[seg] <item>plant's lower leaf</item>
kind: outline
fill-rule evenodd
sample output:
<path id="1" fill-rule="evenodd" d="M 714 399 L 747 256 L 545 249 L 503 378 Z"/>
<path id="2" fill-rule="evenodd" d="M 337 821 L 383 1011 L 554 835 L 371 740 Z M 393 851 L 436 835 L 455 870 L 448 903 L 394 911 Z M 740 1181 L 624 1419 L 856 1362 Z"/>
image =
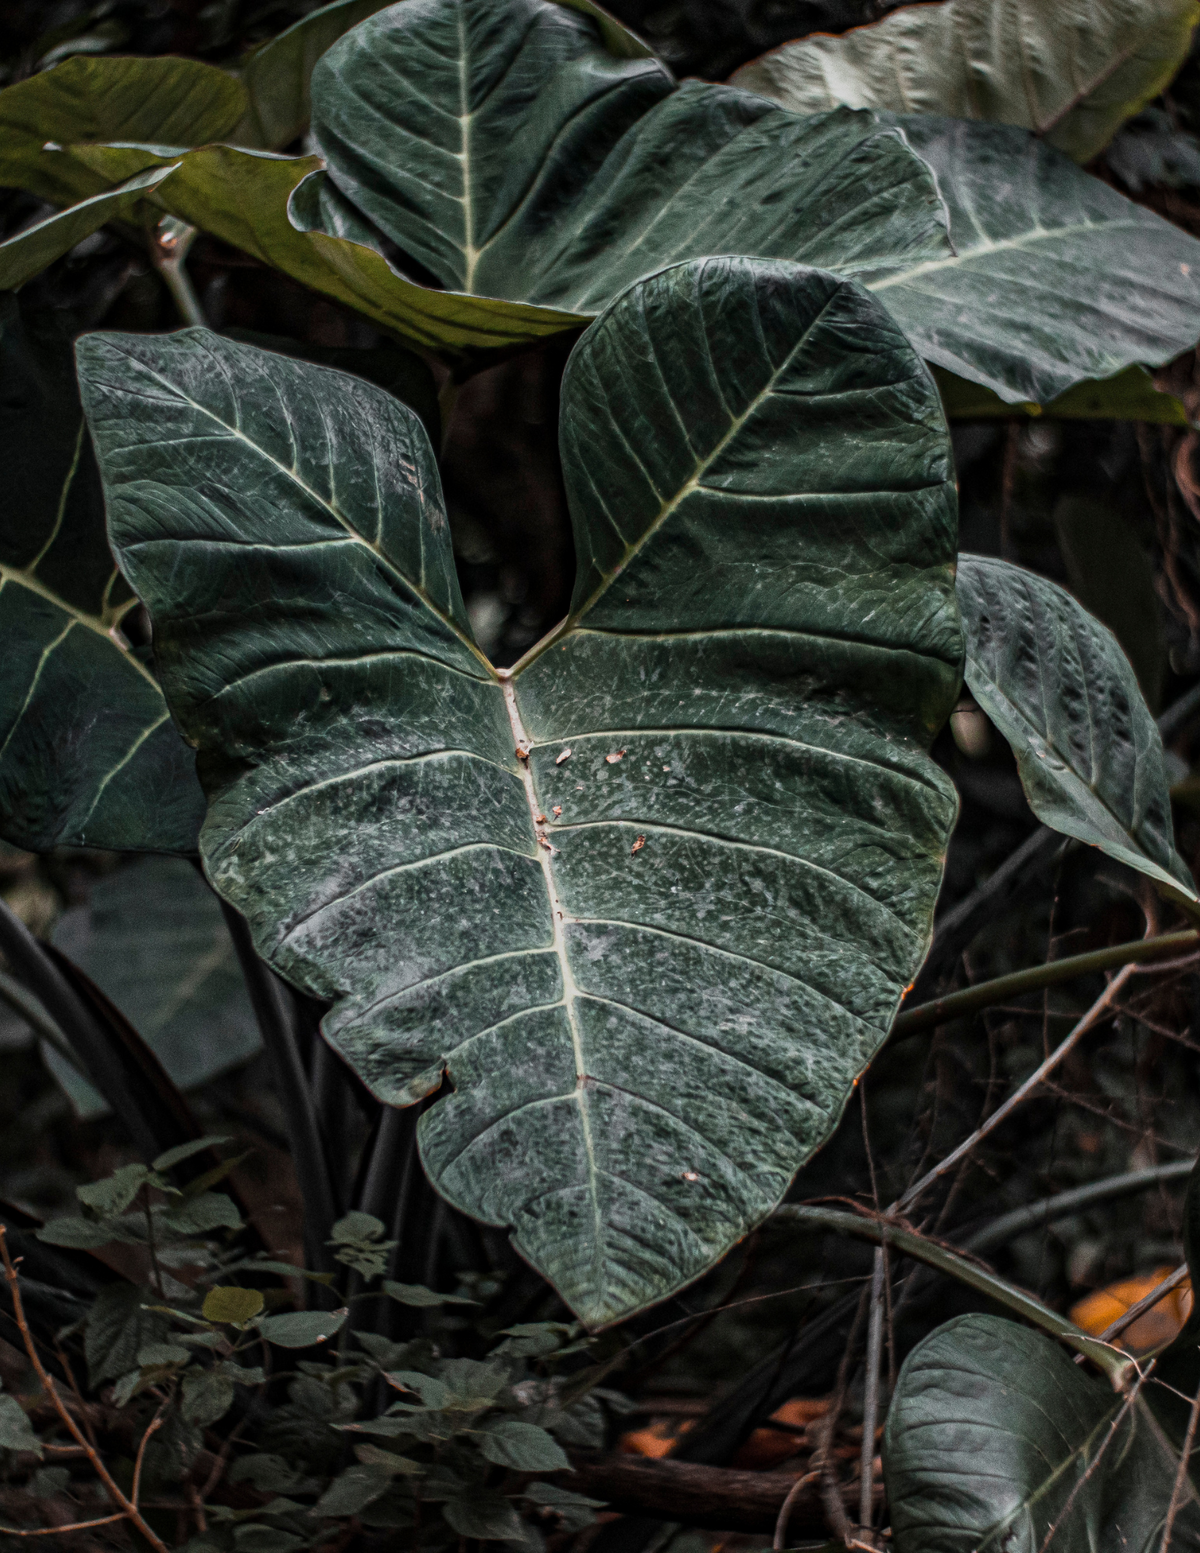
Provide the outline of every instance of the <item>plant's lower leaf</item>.
<path id="1" fill-rule="evenodd" d="M 610 1322 L 696 1278 L 776 1204 L 796 1168 L 827 1138 L 924 955 L 956 798 L 927 749 L 958 695 L 961 639 L 952 583 L 956 523 L 948 440 L 933 381 L 882 308 L 853 283 L 792 265 L 728 258 L 677 266 L 633 288 L 584 336 L 565 375 L 560 439 L 580 567 L 569 619 L 511 672 L 495 672 L 469 637 L 432 452 L 414 415 L 367 384 L 192 330 L 165 337 L 89 336 L 78 354 L 121 562 L 149 606 L 173 709 L 199 743 L 212 801 L 202 843 L 210 878 L 249 921 L 263 955 L 291 980 L 336 1003 L 323 1029 L 382 1100 L 407 1104 L 450 1082 L 420 1123 L 423 1160 L 438 1188 L 463 1210 L 502 1225 L 589 1324 Z"/>
<path id="2" fill-rule="evenodd" d="M 0 454 L 8 480 L 0 518 L 0 640 L 4 644 L 5 672 L 0 678 L 0 836 L 31 851 L 46 851 L 58 845 L 86 845 L 117 850 L 194 851 L 205 804 L 191 753 L 171 721 L 153 673 L 122 635 L 122 621 L 137 602 L 117 572 L 105 536 L 103 498 L 73 372 L 70 340 L 56 315 L 34 313 L 10 296 L 0 298 L 0 367 L 6 388 L 0 408 Z"/>
<path id="3" fill-rule="evenodd" d="M 1037 1553 L 1049 1544 L 1059 1553 L 1150 1553 L 1157 1548 L 1179 1463 L 1146 1403 L 1144 1391 L 1132 1401 L 1084 1373 L 1048 1338 L 991 1315 L 968 1315 L 943 1325 L 916 1347 L 902 1368 L 884 1432 L 883 1461 L 897 1553 Z M 1200 1537 L 1200 1503 L 1189 1488 L 1177 1513 L 1173 1547 L 1191 1547 Z"/>
<path id="4" fill-rule="evenodd" d="M 88 1314 L 85 1337 L 85 1348 L 90 1384 L 94 1388 L 137 1367 L 137 1353 L 148 1343 L 165 1341 L 169 1324 L 162 1315 L 143 1308 L 144 1292 L 135 1284 L 122 1281 L 108 1285 L 98 1294 Z"/>
<path id="5" fill-rule="evenodd" d="M 1012 746 L 1027 799 L 1038 818 L 1054 829 L 1085 842 L 1149 876 L 1174 898 L 1193 905 L 1200 901 L 1188 869 L 1174 847 L 1171 807 L 1161 738 L 1128 661 L 1112 633 L 1057 584 L 999 559 L 961 556 L 956 591 L 967 636 L 966 681 L 980 706 Z"/>
<path id="6" fill-rule="evenodd" d="M 557 309 L 433 289 L 416 284 L 398 273 L 376 247 L 322 231 L 299 229 L 289 217 L 289 200 L 306 178 L 322 169 L 320 157 L 283 158 L 224 146 L 205 147 L 182 156 L 148 147 L 71 147 L 70 159 L 80 159 L 115 180 L 150 167 L 180 160 L 180 166 L 155 192 L 160 207 L 358 312 L 415 345 L 452 356 L 470 351 L 508 349 L 586 324 L 588 317 Z"/>
<path id="7" fill-rule="evenodd" d="M 53 203 L 66 205 L 105 191 L 109 180 L 82 164 L 56 155 L 52 147 L 79 142 L 134 141 L 187 147 L 222 139 L 236 124 L 246 109 L 246 91 L 233 75 L 212 65 L 177 57 L 110 57 L 79 54 L 0 91 L 0 186 L 24 188 Z"/>
<path id="8" fill-rule="evenodd" d="M 1176 395 L 1158 389 L 1151 374 L 1143 367 L 1134 365 L 1105 380 L 1084 381 L 1043 405 L 1030 401 L 1008 403 L 990 389 L 935 365 L 933 369 L 947 416 L 952 420 L 992 419 L 1000 417 L 1046 417 L 1052 419 L 1114 419 L 1186 426 L 1190 423 L 1186 407 Z"/>
<path id="9" fill-rule="evenodd" d="M 172 169 L 173 163 L 161 168 L 149 169 L 115 188 L 96 195 L 44 219 L 0 243 L 0 291 L 16 290 L 109 221 L 123 218 L 137 206 L 148 191 L 157 185 Z"/>
<path id="10" fill-rule="evenodd" d="M 53 941 L 100 987 L 139 1031 L 179 1089 L 188 1089 L 203 1083 L 259 1051 L 262 1041 L 218 899 L 190 863 L 180 859 L 149 858 L 138 860 L 95 884 L 88 905 L 68 912 L 57 925 Z M 108 1107 L 91 1085 L 54 1053 L 46 1058 L 82 1117 L 99 1115 Z"/>
<path id="11" fill-rule="evenodd" d="M 1111 378 L 1133 365 L 1160 366 L 1194 345 L 1200 334 L 1200 240 L 1128 199 L 1021 129 L 949 119 L 884 116 L 898 125 L 936 174 L 949 211 L 953 256 L 892 272 L 871 285 L 926 360 L 993 391 L 1006 402 L 1050 403 L 1078 385 Z"/>
<path id="12" fill-rule="evenodd" d="M 1088 0 L 1088 5 L 1045 5 L 1042 0 L 945 0 L 940 4 L 901 5 L 870 26 L 856 27 L 839 37 L 820 33 L 791 42 L 736 71 L 733 81 L 801 113 L 816 113 L 838 104 L 949 116 L 1027 127 L 1079 162 L 1087 162 L 1107 144 L 1120 124 L 1162 91 L 1186 58 L 1200 10 L 1195 0 Z"/>

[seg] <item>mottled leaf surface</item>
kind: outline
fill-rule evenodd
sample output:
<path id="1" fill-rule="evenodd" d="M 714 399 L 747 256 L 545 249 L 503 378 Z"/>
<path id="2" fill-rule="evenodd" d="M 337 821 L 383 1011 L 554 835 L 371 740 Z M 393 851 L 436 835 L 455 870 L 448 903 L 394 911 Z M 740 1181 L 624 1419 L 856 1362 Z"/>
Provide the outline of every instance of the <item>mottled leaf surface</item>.
<path id="1" fill-rule="evenodd" d="M 64 146 L 77 142 L 141 141 L 185 148 L 221 138 L 233 128 L 246 108 L 246 92 L 235 78 L 214 66 L 176 57 L 105 57 L 80 54 L 0 91 L 0 185 L 24 188 L 53 203 L 65 205 L 104 191 L 110 181 L 71 159 L 44 149 L 48 141 Z"/>
<path id="2" fill-rule="evenodd" d="M 1171 808 L 1161 738 L 1130 664 L 1113 634 L 1056 583 L 1002 560 L 964 555 L 959 562 L 957 594 L 967 640 L 966 681 L 981 707 L 1012 746 L 1024 790 L 1034 813 L 1047 825 L 1096 847 L 1194 902 L 1198 899 L 1191 875 L 1174 847 Z"/>
<path id="3" fill-rule="evenodd" d="M 934 384 L 886 313 L 854 284 L 799 266 L 713 258 L 671 269 L 631 289 L 583 336 L 565 376 L 560 441 L 580 567 L 570 617 L 510 672 L 495 672 L 469 638 L 433 456 L 415 418 L 365 385 L 192 330 L 166 337 L 91 335 L 79 350 L 88 415 L 101 452 L 113 537 L 126 572 L 150 607 L 171 707 L 198 745 L 211 805 L 201 846 L 212 881 L 248 917 L 261 951 L 286 977 L 335 1002 L 324 1031 L 382 1099 L 409 1104 L 449 1080 L 451 1091 L 421 1118 L 421 1155 L 441 1193 L 480 1219 L 511 1226 L 516 1245 L 597 1326 L 663 1297 L 698 1275 L 777 1203 L 794 1171 L 828 1135 L 924 955 L 956 798 L 926 749 L 958 695 L 961 639 L 953 595 L 955 508 L 948 443 Z"/>
<path id="4" fill-rule="evenodd" d="M 168 163 L 164 169 L 150 169 L 120 186 L 55 213 L 0 243 L 0 291 L 16 290 L 110 220 L 118 219 L 130 214 L 147 192 L 165 177 L 172 164 Z"/>
<path id="5" fill-rule="evenodd" d="M 5 667 L 0 679 L 0 836 L 34 852 L 68 844 L 134 850 L 194 851 L 204 803 L 191 752 L 170 720 L 162 694 L 148 666 L 123 640 L 120 623 L 136 601 L 116 569 L 106 541 L 102 490 L 78 397 L 69 340 L 51 316 L 22 312 L 16 297 L 0 297 L 0 371 L 5 391 L 0 406 L 0 453 L 6 477 L 5 501 L 0 506 L 0 631 Z"/>
<path id="6" fill-rule="evenodd" d="M 897 1553 L 1037 1553 L 1049 1543 L 1061 1553 L 1124 1553 L 1157 1549 L 1179 1460 L 1147 1409 L 1144 1391 L 1131 1406 L 1104 1381 L 1085 1374 L 1050 1338 L 991 1315 L 966 1315 L 943 1325 L 916 1347 L 903 1366 L 884 1432 L 883 1461 Z M 1190 1489 L 1184 1496 L 1175 1524 L 1173 1546 L 1190 1547 L 1200 1535 L 1200 1510 Z"/>
<path id="7" fill-rule="evenodd" d="M 1159 366 L 1193 346 L 1200 335 L 1200 241 L 1080 169 L 1026 132 L 1006 127 L 909 116 L 898 120 L 915 150 L 932 166 L 947 201 L 954 254 L 879 278 L 871 285 L 926 360 L 991 389 L 1007 402 L 1026 400 L 1045 404 L 1084 380 L 1107 379 L 1135 364 Z"/>
<path id="8" fill-rule="evenodd" d="M 857 27 L 840 36 L 818 34 L 786 44 L 735 72 L 734 83 L 776 100 L 797 113 L 816 113 L 837 105 L 981 120 L 1030 128 L 1078 162 L 1087 162 L 1106 145 L 1120 125 L 1166 87 L 1187 55 L 1200 9 L 1195 0 L 1034 0 L 947 0 L 898 8 L 871 26 Z"/>
<path id="9" fill-rule="evenodd" d="M 806 121 L 748 94 L 696 81 L 677 87 L 654 58 L 616 59 L 603 47 L 592 21 L 550 0 L 405 0 L 354 28 L 323 56 L 312 76 L 312 129 L 335 192 L 449 289 L 595 313 L 631 281 L 674 261 L 722 251 L 785 258 L 853 274 L 947 255 L 943 211 L 932 180 L 895 132 L 845 112 Z"/>

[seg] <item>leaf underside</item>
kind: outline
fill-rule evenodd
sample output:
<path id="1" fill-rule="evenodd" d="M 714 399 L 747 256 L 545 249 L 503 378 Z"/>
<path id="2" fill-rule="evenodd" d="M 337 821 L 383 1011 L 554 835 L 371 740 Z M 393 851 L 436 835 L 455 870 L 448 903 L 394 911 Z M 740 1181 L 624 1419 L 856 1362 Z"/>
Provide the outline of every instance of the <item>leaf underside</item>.
<path id="1" fill-rule="evenodd" d="M 991 1315 L 966 1315 L 941 1326 L 914 1349 L 902 1368 L 885 1429 L 883 1459 L 897 1553 L 1037 1553 L 1049 1543 L 1061 1553 L 1126 1553 L 1157 1548 L 1178 1460 L 1148 1411 L 1144 1395 L 1119 1419 L 1125 1399 L 1077 1368 L 1054 1342 L 1040 1334 Z M 1194 1493 L 1188 1492 L 1180 1505 L 1172 1545 L 1192 1547 L 1200 1533 L 1200 1513 Z"/>
<path id="2" fill-rule="evenodd" d="M 1195 903 L 1197 895 L 1189 870 L 1175 848 L 1170 800 L 1161 738 L 1129 662 L 1112 633 L 1057 584 L 1000 559 L 963 555 L 959 562 L 957 593 L 967 639 L 966 680 L 977 701 L 1014 749 L 1022 784 L 1032 809 L 1043 823 L 1100 849 Z"/>
<path id="3" fill-rule="evenodd" d="M 958 695 L 961 637 L 953 598 L 955 507 L 945 426 L 930 376 L 881 308 L 852 283 L 782 263 L 717 258 L 672 268 L 629 290 L 577 345 L 564 380 L 560 444 L 580 567 L 569 620 L 509 675 L 494 672 L 468 636 L 434 459 L 414 416 L 367 385 L 192 330 L 168 337 L 89 336 L 78 355 L 120 563 L 153 614 L 160 665 L 175 716 L 198 743 L 210 807 L 201 845 L 212 882 L 249 920 L 261 953 L 287 978 L 334 1002 L 324 1032 L 382 1099 L 403 1105 L 448 1084 L 420 1124 L 422 1158 L 440 1192 L 479 1219 L 511 1226 L 516 1244 L 589 1324 L 601 1325 L 666 1296 L 708 1267 L 777 1203 L 794 1171 L 828 1136 L 924 954 L 956 797 L 926 749 Z"/>
<path id="4" fill-rule="evenodd" d="M 195 852 L 204 803 L 191 753 L 171 721 L 161 692 L 147 666 L 119 642 L 120 623 L 136 601 L 115 567 L 105 536 L 103 495 L 74 380 L 70 341 L 51 316 L 23 313 L 15 296 L 0 297 L 0 364 L 6 391 L 0 410 L 0 453 L 9 483 L 0 515 L 0 629 L 8 646 L 0 688 L 0 836 L 33 852 L 68 845 L 134 850 Z"/>
<path id="5" fill-rule="evenodd" d="M 1185 59 L 1200 10 L 1195 0 L 1086 0 L 1047 6 L 1040 0 L 947 0 L 943 3 L 902 6 L 875 23 L 838 36 L 818 35 L 788 43 L 735 72 L 733 83 L 773 99 L 798 113 L 817 113 L 839 104 L 988 121 L 1031 129 L 1078 162 L 1087 162 L 1106 145 L 1121 124 L 1164 89 Z"/>

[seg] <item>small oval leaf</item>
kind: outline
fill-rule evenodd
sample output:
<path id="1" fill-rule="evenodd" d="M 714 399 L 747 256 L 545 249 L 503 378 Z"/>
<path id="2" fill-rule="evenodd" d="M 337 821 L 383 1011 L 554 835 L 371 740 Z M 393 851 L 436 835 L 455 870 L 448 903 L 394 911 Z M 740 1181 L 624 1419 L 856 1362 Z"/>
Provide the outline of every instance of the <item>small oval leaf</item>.
<path id="1" fill-rule="evenodd" d="M 233 1286 L 218 1286 L 211 1289 L 206 1296 L 202 1308 L 203 1317 L 210 1322 L 243 1325 L 258 1315 L 264 1308 L 264 1295 L 257 1290 Z"/>

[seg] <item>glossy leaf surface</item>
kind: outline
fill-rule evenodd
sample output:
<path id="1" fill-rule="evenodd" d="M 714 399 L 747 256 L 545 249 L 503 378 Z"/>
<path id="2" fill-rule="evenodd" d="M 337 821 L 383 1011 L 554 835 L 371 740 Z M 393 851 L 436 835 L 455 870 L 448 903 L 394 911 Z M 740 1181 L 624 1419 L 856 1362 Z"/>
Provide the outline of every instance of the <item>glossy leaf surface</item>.
<path id="1" fill-rule="evenodd" d="M 883 310 L 851 283 L 796 266 L 718 258 L 674 268 L 631 289 L 582 339 L 565 374 L 560 438 L 580 570 L 569 620 L 509 674 L 497 674 L 469 639 L 433 457 L 414 417 L 364 385 L 191 330 L 169 337 L 92 335 L 79 346 L 84 395 L 103 464 L 114 544 L 152 615 L 171 706 L 198 744 L 211 803 L 202 845 L 210 878 L 248 918 L 261 952 L 288 978 L 335 1002 L 324 1032 L 383 1100 L 411 1104 L 449 1077 L 453 1090 L 421 1118 L 422 1159 L 442 1194 L 480 1219 L 511 1226 L 516 1244 L 590 1324 L 605 1324 L 695 1278 L 777 1203 L 794 1171 L 828 1136 L 924 954 L 956 798 L 926 749 L 958 695 L 961 638 L 953 597 L 955 506 L 945 428 L 932 380 Z"/>
<path id="2" fill-rule="evenodd" d="M 145 662 L 124 644 L 120 623 L 136 601 L 116 570 L 105 536 L 102 492 L 79 401 L 69 340 L 47 315 L 23 315 L 15 296 L 0 297 L 0 371 L 6 388 L 0 408 L 0 454 L 6 474 L 6 498 L 0 506 L 0 635 L 6 670 L 0 678 L 0 836 L 34 852 L 68 844 L 134 850 L 194 851 L 205 802 L 194 772 L 194 758 L 170 720 L 161 692 Z"/>
<path id="3" fill-rule="evenodd" d="M 947 201 L 954 255 L 884 277 L 871 285 L 926 360 L 991 389 L 1008 403 L 1023 400 L 1046 404 L 1085 380 L 1109 378 L 1135 364 L 1159 366 L 1193 346 L 1200 335 L 1200 241 L 1121 195 L 1024 132 L 1007 127 L 908 117 L 898 120 L 913 147 L 932 166 Z"/>
<path id="4" fill-rule="evenodd" d="M 943 212 L 933 181 L 896 135 L 850 113 L 804 121 L 750 95 L 693 81 L 677 88 L 657 60 L 610 57 L 588 19 L 548 0 L 405 0 L 356 27 L 324 55 L 313 73 L 313 130 L 335 193 L 450 289 L 593 313 L 633 280 L 674 261 L 721 251 L 784 258 L 855 274 L 948 255 Z"/>
<path id="5" fill-rule="evenodd" d="M 236 79 L 214 66 L 175 57 L 105 57 L 78 55 L 0 92 L 0 184 L 27 189 L 52 203 L 65 205 L 104 191 L 111 182 L 70 158 L 43 149 L 48 141 L 65 146 L 78 142 L 140 141 L 184 148 L 223 138 L 245 112 L 246 92 Z"/>
<path id="6" fill-rule="evenodd" d="M 184 1090 L 206 1082 L 258 1052 L 262 1041 L 219 902 L 191 862 L 177 857 L 138 858 L 93 885 L 87 904 L 70 910 L 58 921 L 52 941 L 111 999 L 150 1046 L 176 1086 Z M 95 1089 L 55 1053 L 44 1049 L 45 1059 L 83 1117 L 98 1115 L 109 1109 Z"/>
<path id="7" fill-rule="evenodd" d="M 897 1553 L 1035 1553 L 1048 1542 L 1061 1553 L 1116 1553 L 1157 1548 L 1179 1461 L 1146 1407 L 1145 1391 L 1130 1405 L 1104 1381 L 1087 1376 L 1050 1338 L 991 1315 L 966 1315 L 943 1325 L 916 1347 L 903 1366 L 884 1432 L 883 1459 Z M 1200 1535 L 1200 1509 L 1190 1493 L 1178 1508 L 1173 1546 L 1191 1546 Z"/>
<path id="8" fill-rule="evenodd" d="M 957 593 L 967 639 L 966 681 L 981 707 L 1012 746 L 1024 790 L 1034 813 L 1048 826 L 1097 847 L 1193 902 L 1198 899 L 1189 871 L 1174 847 L 1171 809 L 1161 738 L 1130 664 L 1112 633 L 1057 584 L 999 559 L 963 555 L 959 563 Z"/>
<path id="9" fill-rule="evenodd" d="M 1031 129 L 1078 162 L 1087 162 L 1106 145 L 1120 125 L 1164 89 L 1185 59 L 1200 9 L 1195 0 L 1062 0 L 1050 7 L 1040 0 L 946 0 L 897 8 L 874 24 L 855 28 L 839 37 L 819 34 L 788 43 L 735 72 L 734 83 L 774 99 L 795 112 L 816 113 L 838 105 L 988 121 Z"/>
<path id="10" fill-rule="evenodd" d="M 92 197 L 54 214 L 0 243 L 0 291 L 16 290 L 110 220 L 120 219 L 131 213 L 148 191 L 166 176 L 172 165 L 168 163 L 165 169 L 150 169 L 115 189 Z"/>

